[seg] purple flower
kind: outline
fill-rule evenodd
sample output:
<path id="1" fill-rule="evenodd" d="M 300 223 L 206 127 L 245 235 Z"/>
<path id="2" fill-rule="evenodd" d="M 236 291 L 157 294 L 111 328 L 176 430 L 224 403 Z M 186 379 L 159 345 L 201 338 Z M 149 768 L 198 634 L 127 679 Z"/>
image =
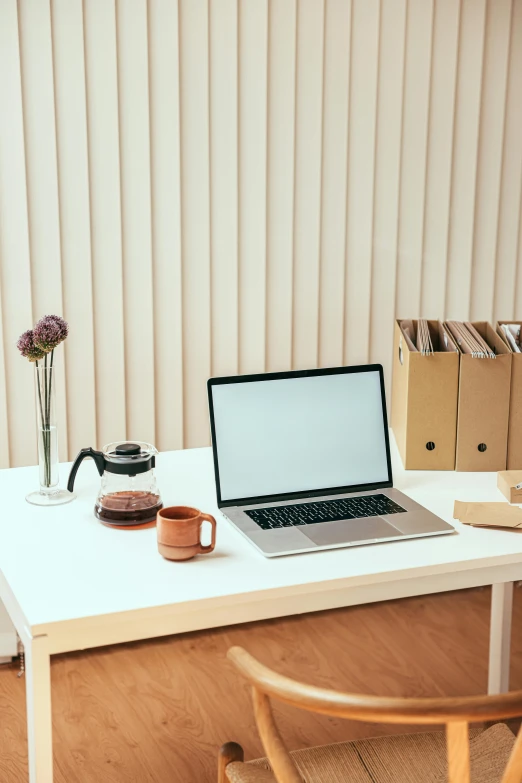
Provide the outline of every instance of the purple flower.
<path id="1" fill-rule="evenodd" d="M 41 318 L 34 327 L 34 341 L 36 346 L 46 353 L 57 347 L 68 336 L 68 325 L 66 321 L 60 317 L 55 315 L 48 315 Z"/>
<path id="2" fill-rule="evenodd" d="M 28 330 L 20 336 L 17 342 L 17 347 L 23 356 L 33 362 L 43 358 L 46 352 L 36 345 L 34 339 L 34 334 L 33 330 Z"/>

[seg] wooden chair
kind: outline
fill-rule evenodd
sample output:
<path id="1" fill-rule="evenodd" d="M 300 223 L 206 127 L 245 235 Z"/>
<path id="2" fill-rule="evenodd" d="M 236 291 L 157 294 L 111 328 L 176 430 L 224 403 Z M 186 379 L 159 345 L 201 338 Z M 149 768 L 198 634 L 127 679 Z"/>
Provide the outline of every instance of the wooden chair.
<path id="1" fill-rule="evenodd" d="M 355 695 L 307 685 L 283 676 L 264 666 L 240 647 L 232 647 L 227 655 L 251 684 L 256 723 L 267 758 L 245 763 L 242 747 L 235 743 L 228 743 L 220 750 L 218 783 L 361 783 L 470 783 L 470 778 L 475 783 L 520 783 L 522 776 L 522 728 L 516 738 L 505 724 L 499 722 L 487 729 L 470 729 L 469 724 L 496 721 L 522 716 L 522 691 L 492 696 L 409 699 Z M 274 722 L 270 697 L 305 710 L 350 720 L 391 724 L 446 725 L 446 731 L 393 736 L 336 744 L 289 753 Z"/>

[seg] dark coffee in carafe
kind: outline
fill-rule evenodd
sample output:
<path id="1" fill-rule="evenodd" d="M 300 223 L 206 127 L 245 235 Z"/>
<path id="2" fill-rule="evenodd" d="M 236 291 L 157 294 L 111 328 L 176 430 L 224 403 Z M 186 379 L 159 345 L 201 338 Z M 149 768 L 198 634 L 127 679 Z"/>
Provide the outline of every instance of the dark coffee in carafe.
<path id="1" fill-rule="evenodd" d="M 105 495 L 95 503 L 95 514 L 98 519 L 113 524 L 126 524 L 131 523 L 142 524 L 156 520 L 157 513 L 162 507 L 162 503 L 159 495 L 148 492 L 132 491 L 122 491 Z"/>

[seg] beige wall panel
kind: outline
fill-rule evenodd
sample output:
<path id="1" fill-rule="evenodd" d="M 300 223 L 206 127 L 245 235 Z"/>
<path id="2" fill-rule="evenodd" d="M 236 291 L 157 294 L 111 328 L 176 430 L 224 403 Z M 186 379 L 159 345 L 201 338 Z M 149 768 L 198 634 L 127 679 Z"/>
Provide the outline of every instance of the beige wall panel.
<path id="1" fill-rule="evenodd" d="M 495 296 L 493 318 L 497 320 L 521 316 L 515 314 L 516 287 L 513 282 L 517 279 L 517 259 L 519 235 L 522 183 L 522 0 L 513 0 L 509 54 L 508 73 L 501 181 L 498 224 L 498 238 L 496 252 Z M 518 275 L 518 283 L 522 287 L 522 275 Z"/>
<path id="2" fill-rule="evenodd" d="M 391 377 L 393 330 L 389 326 L 395 316 L 395 293 L 397 269 L 397 255 L 402 123 L 402 101 L 404 82 L 404 50 L 407 0 L 382 0 L 381 17 L 377 120 L 373 250 L 371 327 L 370 334 L 370 361 L 382 363 L 384 367 L 387 391 L 391 391 Z"/>
<path id="3" fill-rule="evenodd" d="M 124 344 L 123 285 L 119 121 L 116 10 L 114 0 L 84 0 L 85 45 L 89 174 L 91 217 L 91 247 L 92 255 L 94 335 L 96 382 L 97 445 L 101 447 L 109 442 L 126 437 L 126 397 Z"/>
<path id="4" fill-rule="evenodd" d="M 296 62 L 297 0 L 287 0 L 280 2 L 270 0 L 269 9 L 268 88 L 267 141 L 267 282 L 266 369 L 270 371 L 283 371 L 292 367 L 293 301 L 294 205 Z"/>
<path id="5" fill-rule="evenodd" d="M 156 445 L 163 450 L 183 447 L 183 392 L 181 232 L 180 153 L 179 66 L 179 30 L 178 3 L 171 0 L 149 0 L 150 126 L 151 154 L 152 233 L 154 293 Z"/>
<path id="6" fill-rule="evenodd" d="M 120 150 L 123 269 L 125 360 L 127 404 L 126 409 L 127 438 L 154 443 L 156 439 L 155 422 L 155 367 L 153 303 L 149 114 L 148 33 L 147 0 L 117 0 L 118 88 L 119 94 Z"/>
<path id="7" fill-rule="evenodd" d="M 350 119 L 348 159 L 346 267 L 346 276 L 344 361 L 350 365 L 368 361 L 370 328 L 372 260 L 373 252 L 373 223 L 376 125 L 379 57 L 380 2 L 376 0 L 352 0 L 352 15 L 350 61 Z"/>
<path id="8" fill-rule="evenodd" d="M 236 374 L 238 370 L 238 4 L 237 0 L 210 0 L 210 182 L 212 306 L 212 374 L 216 376 Z"/>
<path id="9" fill-rule="evenodd" d="M 486 26 L 477 171 L 477 189 L 476 196 L 471 301 L 471 318 L 476 320 L 485 318 L 490 321 L 493 316 L 495 275 L 495 260 L 497 247 L 503 148 L 510 39 L 512 0 L 488 0 Z"/>
<path id="10" fill-rule="evenodd" d="M 210 442 L 207 409 L 206 381 L 211 373 L 210 208 L 209 123 L 209 24 L 207 0 L 182 0 L 179 4 L 180 16 L 180 90 L 181 146 L 182 242 L 184 409 L 184 446 L 189 447 L 205 445 Z"/>
<path id="11" fill-rule="evenodd" d="M 68 435 L 69 454 L 71 458 L 83 447 L 97 445 L 94 341 L 89 174 L 87 127 L 83 7 L 81 0 L 52 0 L 53 56 L 56 115 L 56 141 L 57 151 L 64 316 L 69 324 L 69 336 L 65 345 Z"/>
<path id="12" fill-rule="evenodd" d="M 319 283 L 321 211 L 322 141 L 323 119 L 324 5 L 323 0 L 300 0 L 298 5 L 297 28 L 296 119 L 294 245 L 294 317 L 293 365 L 295 369 L 305 369 L 318 366 L 319 324 Z"/>
<path id="13" fill-rule="evenodd" d="M 60 227 L 53 62 L 53 48 L 50 0 L 22 0 L 18 3 L 26 166 L 32 299 L 34 320 L 50 313 L 64 315 L 62 283 Z M 55 370 L 59 452 L 64 458 L 68 453 L 67 437 L 67 418 L 64 356 L 63 349 L 56 353 Z"/>
<path id="14" fill-rule="evenodd" d="M 452 319 L 467 319 L 470 315 L 472 268 L 479 133 L 486 15 L 486 0 L 461 0 L 461 9 L 456 107 L 454 131 L 450 226 L 448 253 L 446 299 L 446 317 Z"/>
<path id="15" fill-rule="evenodd" d="M 320 250 L 319 311 L 319 366 L 324 367 L 340 365 L 343 361 L 345 273 L 346 211 L 346 182 L 348 139 L 349 77 L 351 26 L 351 3 L 346 0 L 327 0 L 325 7 L 324 34 L 323 118 L 322 141 L 321 244 Z"/>
<path id="16" fill-rule="evenodd" d="M 8 413 L 8 428 L 0 430 L 1 450 L 4 457 L 8 452 L 10 465 L 31 465 L 36 461 L 36 437 L 33 365 L 20 357 L 15 345 L 20 334 L 31 326 L 33 321 L 26 181 L 21 73 L 17 4 L 15 0 L 8 0 L 0 4 L 0 98 L 2 109 L 0 113 L 0 291 L 2 302 L 4 372 Z"/>
<path id="17" fill-rule="evenodd" d="M 268 11 L 268 0 L 242 0 L 239 4 L 239 372 L 244 373 L 264 372 L 266 359 L 266 239 L 267 137 Z"/>
<path id="18" fill-rule="evenodd" d="M 433 30 L 428 138 L 424 224 L 424 235 L 421 304 L 421 313 L 428 318 L 442 318 L 445 310 L 446 282 L 450 217 L 453 145 L 460 17 L 460 3 L 453 0 L 436 0 L 433 11 Z"/>
<path id="19" fill-rule="evenodd" d="M 433 24 L 433 1 L 413 2 L 408 3 L 406 39 L 401 161 L 397 272 L 396 309 L 399 314 L 407 313 L 409 317 L 420 317 L 426 181 L 426 164 L 427 158 Z"/>

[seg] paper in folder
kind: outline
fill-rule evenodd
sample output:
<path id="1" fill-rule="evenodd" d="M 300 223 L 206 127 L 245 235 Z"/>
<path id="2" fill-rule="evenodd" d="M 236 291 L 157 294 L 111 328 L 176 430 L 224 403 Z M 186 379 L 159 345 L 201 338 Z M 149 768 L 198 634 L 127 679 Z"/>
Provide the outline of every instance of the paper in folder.
<path id="1" fill-rule="evenodd" d="M 522 353 L 521 348 L 521 325 L 514 323 L 500 323 L 500 328 L 505 336 L 507 342 L 515 354 L 516 353 Z"/>
<path id="2" fill-rule="evenodd" d="M 495 352 L 477 330 L 472 323 L 468 322 L 454 321 L 447 321 L 446 325 L 459 348 L 465 354 L 469 354 L 474 358 L 496 358 Z"/>
<path id="3" fill-rule="evenodd" d="M 433 355 L 434 351 L 433 344 L 427 319 L 418 319 L 417 321 L 407 320 L 402 320 L 401 325 L 402 332 L 411 351 L 421 353 L 421 355 Z"/>

